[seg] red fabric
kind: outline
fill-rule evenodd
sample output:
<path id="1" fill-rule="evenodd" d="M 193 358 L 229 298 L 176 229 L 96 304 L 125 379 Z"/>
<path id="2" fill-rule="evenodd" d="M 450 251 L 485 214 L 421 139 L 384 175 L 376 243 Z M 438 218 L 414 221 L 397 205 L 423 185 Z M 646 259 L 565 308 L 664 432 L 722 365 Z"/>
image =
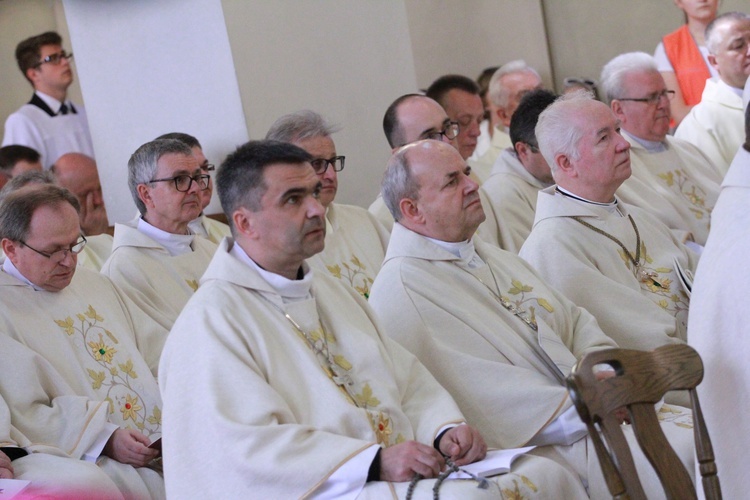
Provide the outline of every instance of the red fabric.
<path id="1" fill-rule="evenodd" d="M 712 76 L 698 47 L 689 31 L 686 24 L 680 28 L 662 38 L 666 54 L 674 69 L 685 103 L 692 106 L 700 102 L 706 80 Z"/>

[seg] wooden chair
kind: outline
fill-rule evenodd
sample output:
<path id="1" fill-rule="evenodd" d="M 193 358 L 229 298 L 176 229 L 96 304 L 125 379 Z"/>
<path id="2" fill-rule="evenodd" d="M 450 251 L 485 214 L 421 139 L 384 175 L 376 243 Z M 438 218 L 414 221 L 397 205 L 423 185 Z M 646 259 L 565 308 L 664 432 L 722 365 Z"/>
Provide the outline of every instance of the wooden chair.
<path id="1" fill-rule="evenodd" d="M 632 455 L 620 425 L 621 419 L 615 415 L 615 410 L 626 408 L 638 443 L 658 475 L 668 499 L 696 499 L 695 488 L 685 468 L 666 439 L 658 420 L 654 406 L 669 390 L 689 390 L 693 414 L 696 449 L 705 496 L 709 499 L 721 499 L 721 494 L 714 455 L 695 389 L 703 377 L 703 364 L 697 352 L 687 345 L 666 345 L 649 352 L 621 349 L 609 349 L 590 353 L 578 362 L 567 379 L 570 394 L 580 416 L 587 426 L 610 492 L 617 499 L 646 499 L 645 494 L 637 474 Z M 610 365 L 617 375 L 600 381 L 593 368 L 598 365 Z"/>

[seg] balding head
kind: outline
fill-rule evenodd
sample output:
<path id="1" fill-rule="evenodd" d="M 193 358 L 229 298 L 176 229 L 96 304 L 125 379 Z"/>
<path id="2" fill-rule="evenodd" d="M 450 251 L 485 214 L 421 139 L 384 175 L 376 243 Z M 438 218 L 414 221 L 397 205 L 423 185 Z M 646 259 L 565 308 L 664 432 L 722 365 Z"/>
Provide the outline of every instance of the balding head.
<path id="1" fill-rule="evenodd" d="M 744 88 L 745 83 L 750 72 L 750 15 L 738 12 L 731 12 L 720 15 L 706 27 L 706 46 L 709 51 L 708 61 L 717 71 L 721 79 L 729 86 L 740 89 Z"/>
<path id="2" fill-rule="evenodd" d="M 409 94 L 399 98 L 391 104 L 385 114 L 383 124 L 385 134 L 390 146 L 394 149 L 418 140 L 430 138 L 442 139 L 456 147 L 455 135 L 451 138 L 438 135 L 450 125 L 450 120 L 444 109 L 434 100 L 425 96 L 414 94 Z"/>
<path id="3" fill-rule="evenodd" d="M 67 153 L 59 158 L 52 167 L 57 183 L 72 192 L 78 199 L 81 206 L 80 218 L 81 228 L 84 233 L 89 236 L 104 233 L 108 227 L 108 220 L 96 163 L 92 157 L 79 153 Z"/>

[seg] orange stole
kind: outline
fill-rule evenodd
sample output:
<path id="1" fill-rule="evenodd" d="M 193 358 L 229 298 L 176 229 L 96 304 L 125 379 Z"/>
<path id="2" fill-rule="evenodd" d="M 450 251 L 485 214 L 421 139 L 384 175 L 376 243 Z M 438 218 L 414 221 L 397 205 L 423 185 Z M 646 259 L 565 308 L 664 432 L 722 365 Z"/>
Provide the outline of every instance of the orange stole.
<path id="1" fill-rule="evenodd" d="M 712 76 L 702 55 L 687 26 L 684 25 L 680 28 L 662 38 L 666 54 L 673 67 L 686 104 L 691 106 L 700 103 L 706 80 Z"/>

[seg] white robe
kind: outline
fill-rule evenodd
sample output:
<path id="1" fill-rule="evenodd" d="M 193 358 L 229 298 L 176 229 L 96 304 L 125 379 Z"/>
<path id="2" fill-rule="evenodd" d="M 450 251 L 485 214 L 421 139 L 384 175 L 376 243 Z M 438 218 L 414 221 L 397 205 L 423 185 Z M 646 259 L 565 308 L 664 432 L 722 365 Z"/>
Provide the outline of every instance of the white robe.
<path id="1" fill-rule="evenodd" d="M 603 331 L 624 348 L 650 350 L 665 344 L 685 342 L 689 299 L 677 277 L 674 264 L 675 258 L 686 271 L 694 272 L 698 257 L 674 237 L 667 227 L 649 213 L 623 203 L 617 203 L 623 215 L 609 213 L 607 208 L 583 202 L 555 193 L 554 187 L 539 192 L 535 224 L 519 255 L 537 269 L 541 276 L 581 307 L 585 308 L 595 316 Z M 645 261 L 647 270 L 656 274 L 663 287 L 658 287 L 652 282 L 645 283 L 636 278 L 630 262 L 618 244 L 571 218 L 576 216 L 619 239 L 634 257 L 636 252 L 636 234 L 626 214 L 632 215 L 641 237 L 641 262 Z"/>
<path id="2" fill-rule="evenodd" d="M 490 176 L 495 162 L 503 150 L 513 145 L 510 139 L 509 133 L 496 127 L 494 131 L 489 149 L 477 160 L 469 160 L 468 163 L 472 170 L 482 182 L 486 181 Z"/>
<path id="3" fill-rule="evenodd" d="M 105 232 L 101 234 L 92 236 L 87 236 L 87 243 L 82 252 L 78 256 L 78 261 L 77 266 L 84 267 L 93 271 L 99 272 L 104 263 L 111 255 L 113 243 L 113 237 Z"/>
<path id="4" fill-rule="evenodd" d="M 675 137 L 691 143 L 698 147 L 712 162 L 721 177 L 725 175 L 734 157 L 745 138 L 744 123 L 744 110 L 741 96 L 732 91 L 730 87 L 721 81 L 708 79 L 704 89 L 701 102 L 692 108 L 688 114 L 682 121 L 675 132 Z"/>
<path id="5" fill-rule="evenodd" d="M 750 488 L 750 482 L 745 461 L 750 444 L 750 418 L 744 412 L 750 408 L 750 343 L 748 339 L 750 316 L 746 301 L 750 278 L 750 273 L 745 263 L 750 252 L 750 153 L 741 148 L 724 181 L 720 196 L 714 211 L 712 230 L 695 277 L 689 321 L 689 343 L 697 349 L 703 360 L 705 372 L 703 382 L 697 387 L 714 450 L 724 498 L 743 498 Z"/>
<path id="6" fill-rule="evenodd" d="M 538 191 L 549 186 L 536 178 L 524 168 L 512 148 L 506 148 L 500 155 L 494 165 L 491 176 L 482 185 L 480 189 L 484 192 L 487 203 L 483 205 L 485 213 L 492 211 L 494 219 L 498 222 L 498 230 L 504 249 L 517 254 L 531 230 L 533 223 Z"/>
<path id="7" fill-rule="evenodd" d="M 160 382 L 164 398 L 164 463 L 168 494 L 177 498 L 201 497 L 238 498 L 251 494 L 260 498 L 288 498 L 313 495 L 330 479 L 359 459 L 360 469 L 347 471 L 352 478 L 350 498 L 364 485 L 376 444 L 387 446 L 412 439 L 431 444 L 442 427 L 464 420 L 454 401 L 414 357 L 383 336 L 365 300 L 349 287 L 326 275 L 314 275 L 310 299 L 286 304 L 272 286 L 257 271 L 228 253 L 234 241 L 224 240 L 204 276 L 201 287 L 178 318 L 163 353 Z M 334 381 L 304 339 L 278 309 L 285 311 L 310 335 L 326 339 L 339 364 L 354 379 L 357 404 Z M 361 496 L 377 498 L 406 491 L 407 483 L 393 484 L 378 482 L 367 484 Z M 482 493 L 472 485 L 467 489 L 459 488 L 458 494 Z M 435 481 L 422 481 L 419 488 L 424 494 Z M 562 491 L 572 491 L 567 482 L 561 482 Z M 513 486 L 510 478 L 499 484 Z M 195 460 L 207 456 L 213 460 Z"/>
<path id="8" fill-rule="evenodd" d="M 320 273 L 330 274 L 350 286 L 364 297 L 368 299 L 371 286 L 382 264 L 389 239 L 389 231 L 369 212 L 356 206 L 331 203 L 326 212 L 326 226 L 325 249 L 307 260 L 308 264 Z"/>
<path id="9" fill-rule="evenodd" d="M 199 281 L 216 249 L 216 244 L 202 237 L 196 237 L 191 246 L 193 251 L 183 255 L 173 256 L 160 244 L 153 239 L 139 231 L 130 224 L 116 224 L 112 254 L 102 268 L 101 273 L 110 278 L 129 298 L 167 330 L 171 328 L 179 313 L 198 287 Z"/>
<path id="10" fill-rule="evenodd" d="M 621 201 L 641 208 L 653 214 L 678 235 L 682 232 L 691 234 L 695 242 L 703 246 L 708 238 L 712 211 L 718 197 L 721 180 L 707 157 L 691 144 L 669 136 L 665 137 L 666 151 L 651 153 L 628 134 L 623 132 L 623 136 L 632 144 L 630 152 L 632 175 L 618 189 L 616 194 Z"/>
<path id="11" fill-rule="evenodd" d="M 588 352 L 616 346 L 602 331 L 590 314 L 547 285 L 528 264 L 516 256 L 488 245 L 477 238 L 473 239 L 477 254 L 486 264 L 472 269 L 451 253 L 425 238 L 397 224 L 393 230 L 385 263 L 375 283 L 370 302 L 391 336 L 418 356 L 454 397 L 470 423 L 478 428 L 490 447 L 513 447 L 525 445 L 572 406 L 566 387 L 553 370 L 566 377 L 576 360 Z M 567 465 L 589 483 L 593 497 L 607 498 L 608 493 L 591 445 L 581 438 L 575 443 L 540 447 L 535 451 Z M 662 426 L 691 473 L 693 464 L 692 432 L 682 427 L 683 423 L 664 422 Z M 495 294 L 500 294 L 536 320 L 538 333 L 499 303 Z M 636 452 L 638 466 L 652 493 L 661 489 L 653 471 L 648 474 L 645 456 Z M 554 370 L 537 353 L 541 349 L 554 363 Z M 684 416 L 684 409 L 666 409 L 661 419 L 673 411 Z M 633 447 L 633 433 L 625 431 Z"/>
<path id="12" fill-rule="evenodd" d="M 231 236 L 231 231 L 229 225 L 207 216 L 205 214 L 201 214 L 198 218 L 190 222 L 188 225 L 192 232 L 201 236 L 218 245 L 218 244 L 224 237 Z"/>

